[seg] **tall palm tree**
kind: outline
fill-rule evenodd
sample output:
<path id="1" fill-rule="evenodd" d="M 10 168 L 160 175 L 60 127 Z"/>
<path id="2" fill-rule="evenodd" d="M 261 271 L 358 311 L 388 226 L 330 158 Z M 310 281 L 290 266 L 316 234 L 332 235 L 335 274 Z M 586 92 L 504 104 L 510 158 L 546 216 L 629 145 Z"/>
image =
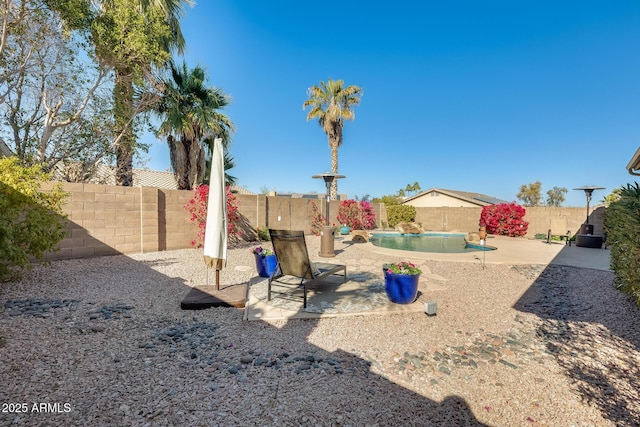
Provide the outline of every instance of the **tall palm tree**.
<path id="1" fill-rule="evenodd" d="M 338 173 L 338 148 L 342 145 L 343 137 L 343 126 L 344 120 L 355 120 L 354 106 L 359 105 L 363 90 L 358 86 L 352 85 L 345 88 L 343 80 L 330 80 L 326 82 L 320 82 L 319 86 L 313 85 L 307 92 L 309 98 L 303 104 L 303 110 L 310 106 L 306 121 L 317 119 L 327 136 L 329 146 L 331 150 L 331 169 L 333 173 Z M 336 201 L 338 192 L 336 179 L 331 184 L 330 198 Z"/>
<path id="2" fill-rule="evenodd" d="M 170 64 L 171 76 L 162 80 L 164 89 L 155 113 L 162 119 L 158 132 L 159 135 L 166 136 L 169 147 L 171 164 L 178 183 L 178 188 L 190 190 L 204 181 L 206 167 L 206 158 L 212 154 L 214 138 L 221 137 L 225 149 L 229 143 L 234 126 L 227 116 L 217 111 L 229 104 L 229 99 L 220 89 L 206 87 L 206 73 L 200 66 L 189 70 L 185 62 L 179 67 L 172 60 Z"/>

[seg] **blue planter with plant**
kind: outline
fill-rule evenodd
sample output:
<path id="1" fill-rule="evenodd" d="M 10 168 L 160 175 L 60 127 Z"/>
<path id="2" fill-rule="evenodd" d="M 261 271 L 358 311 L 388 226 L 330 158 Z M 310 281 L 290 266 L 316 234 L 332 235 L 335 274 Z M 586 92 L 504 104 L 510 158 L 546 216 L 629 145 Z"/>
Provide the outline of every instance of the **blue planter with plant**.
<path id="1" fill-rule="evenodd" d="M 271 277 L 275 273 L 278 264 L 277 259 L 275 255 L 271 250 L 260 247 L 258 247 L 251 250 L 254 255 L 256 265 L 256 269 L 260 277 Z"/>
<path id="2" fill-rule="evenodd" d="M 348 235 L 350 232 L 350 227 L 346 225 L 342 225 L 344 226 L 340 227 L 340 234 L 343 235 Z"/>
<path id="3" fill-rule="evenodd" d="M 417 299 L 419 278 L 422 271 L 409 262 L 401 262 L 394 264 L 387 264 L 383 265 L 383 269 L 385 277 L 385 291 L 390 301 L 397 304 L 411 304 Z"/>

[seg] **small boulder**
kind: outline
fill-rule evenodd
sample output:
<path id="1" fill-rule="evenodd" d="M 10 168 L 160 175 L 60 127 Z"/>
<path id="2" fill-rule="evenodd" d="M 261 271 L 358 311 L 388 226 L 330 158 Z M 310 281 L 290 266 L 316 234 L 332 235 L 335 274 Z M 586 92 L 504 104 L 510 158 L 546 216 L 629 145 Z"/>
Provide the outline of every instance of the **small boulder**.
<path id="1" fill-rule="evenodd" d="M 396 225 L 395 230 L 402 234 L 421 234 L 425 232 L 425 231 L 419 224 L 411 222 L 400 222 L 400 223 Z"/>
<path id="2" fill-rule="evenodd" d="M 480 242 L 480 236 L 478 232 L 469 232 L 465 238 L 465 242 Z"/>
<path id="3" fill-rule="evenodd" d="M 361 243 L 365 243 L 369 241 L 369 236 L 366 230 L 352 230 L 352 241 L 354 242 Z"/>

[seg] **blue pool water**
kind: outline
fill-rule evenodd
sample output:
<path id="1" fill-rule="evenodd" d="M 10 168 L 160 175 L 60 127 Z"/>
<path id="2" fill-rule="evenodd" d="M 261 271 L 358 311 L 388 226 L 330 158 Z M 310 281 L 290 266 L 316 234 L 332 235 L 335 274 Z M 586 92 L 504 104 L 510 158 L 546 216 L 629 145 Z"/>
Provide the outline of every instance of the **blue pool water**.
<path id="1" fill-rule="evenodd" d="M 489 246 L 484 246 L 473 244 L 467 244 L 464 239 L 465 234 L 437 233 L 411 234 L 389 233 L 380 233 L 371 235 L 370 241 L 373 245 L 385 248 L 413 251 L 437 253 L 462 253 L 489 250 L 493 250 L 496 248 Z"/>

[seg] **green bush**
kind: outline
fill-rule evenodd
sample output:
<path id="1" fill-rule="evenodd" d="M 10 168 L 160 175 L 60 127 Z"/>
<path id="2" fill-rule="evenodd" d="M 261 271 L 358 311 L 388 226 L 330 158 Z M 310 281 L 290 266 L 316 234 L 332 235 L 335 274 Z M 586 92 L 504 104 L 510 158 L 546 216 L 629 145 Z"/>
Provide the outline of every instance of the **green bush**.
<path id="1" fill-rule="evenodd" d="M 40 182 L 47 181 L 50 177 L 39 166 L 25 167 L 21 166 L 17 157 L 0 159 L 0 228 L 0 281 L 6 281 L 19 277 L 18 269 L 30 266 L 31 258 L 41 260 L 46 252 L 54 252 L 58 250 L 57 244 L 65 237 L 65 217 L 62 211 L 62 206 L 67 195 L 59 184 L 48 192 L 40 191 Z"/>
<path id="2" fill-rule="evenodd" d="M 257 235 L 259 240 L 262 241 L 270 241 L 270 237 L 269 230 L 268 228 L 259 228 L 257 231 Z"/>
<path id="3" fill-rule="evenodd" d="M 617 288 L 633 297 L 636 302 L 640 307 L 640 188 L 636 182 L 635 185 L 628 184 L 621 188 L 619 200 L 612 202 L 606 210 L 605 219 L 605 227 L 607 246 L 610 247 L 611 267 L 615 274 Z"/>
<path id="4" fill-rule="evenodd" d="M 416 215 L 416 210 L 414 206 L 408 205 L 391 205 L 387 207 L 387 219 L 390 227 L 394 227 L 401 222 L 414 222 Z"/>

